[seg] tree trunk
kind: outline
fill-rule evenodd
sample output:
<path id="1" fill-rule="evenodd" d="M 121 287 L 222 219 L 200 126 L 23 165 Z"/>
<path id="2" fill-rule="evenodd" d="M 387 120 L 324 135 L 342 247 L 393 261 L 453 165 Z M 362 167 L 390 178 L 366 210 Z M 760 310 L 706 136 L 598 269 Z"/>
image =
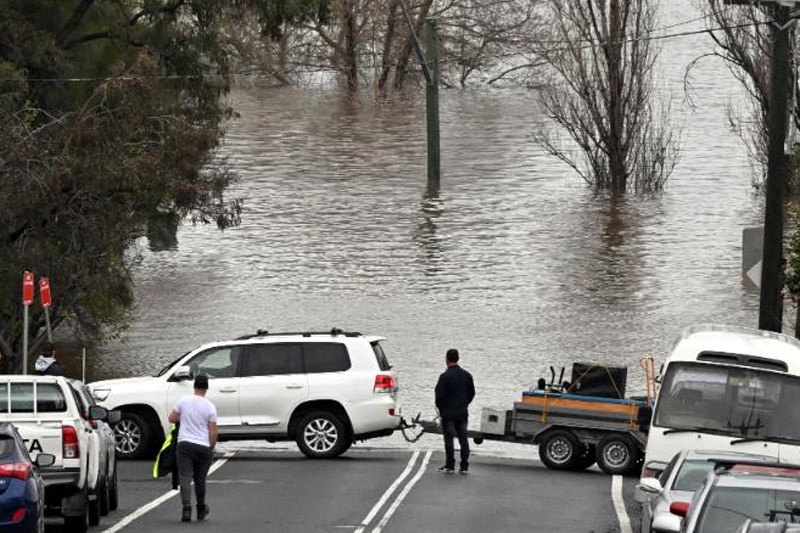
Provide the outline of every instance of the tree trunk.
<path id="1" fill-rule="evenodd" d="M 408 65 L 413 49 L 413 37 L 409 31 L 398 59 L 394 83 L 395 88 L 399 90 L 403 87 L 407 73 Z M 423 28 L 424 22 L 428 16 L 433 0 L 424 0 L 418 17 L 416 21 L 414 29 L 418 37 L 421 33 Z"/>
<path id="2" fill-rule="evenodd" d="M 356 7 L 357 0 L 342 0 L 344 43 L 344 71 L 348 89 L 353 91 L 358 89 L 358 72 L 357 55 L 358 29 Z"/>
<path id="3" fill-rule="evenodd" d="M 382 55 L 382 68 L 378 83 L 378 87 L 379 91 L 383 91 L 386 85 L 391 69 L 392 48 L 394 42 L 397 19 L 397 13 L 399 0 L 391 0 L 389 4 L 389 9 L 386 34 L 384 39 L 384 43 Z"/>

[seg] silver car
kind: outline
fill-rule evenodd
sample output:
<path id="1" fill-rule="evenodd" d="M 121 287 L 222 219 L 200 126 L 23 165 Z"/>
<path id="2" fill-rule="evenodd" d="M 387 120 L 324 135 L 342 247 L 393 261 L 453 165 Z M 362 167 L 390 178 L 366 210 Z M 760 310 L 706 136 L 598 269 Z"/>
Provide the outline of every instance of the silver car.
<path id="1" fill-rule="evenodd" d="M 660 515 L 668 515 L 659 521 L 675 522 L 670 516 L 670 505 L 675 501 L 690 501 L 696 490 L 702 486 L 708 474 L 714 467 L 717 461 L 726 461 L 730 462 L 751 460 L 774 461 L 771 458 L 731 452 L 713 451 L 683 451 L 676 454 L 666 466 L 660 465 L 661 475 L 657 478 L 643 478 L 637 486 L 636 498 L 642 504 L 641 521 L 641 532 L 646 533 L 657 532 L 659 528 L 653 528 L 654 519 Z"/>
<path id="2" fill-rule="evenodd" d="M 674 501 L 671 505 L 672 515 L 659 515 L 654 520 L 653 528 L 657 526 L 663 531 L 687 533 L 739 533 L 743 531 L 764 532 L 800 522 L 800 467 L 754 460 L 730 463 L 718 462 L 708 475 L 702 487 L 696 491 L 691 501 Z"/>

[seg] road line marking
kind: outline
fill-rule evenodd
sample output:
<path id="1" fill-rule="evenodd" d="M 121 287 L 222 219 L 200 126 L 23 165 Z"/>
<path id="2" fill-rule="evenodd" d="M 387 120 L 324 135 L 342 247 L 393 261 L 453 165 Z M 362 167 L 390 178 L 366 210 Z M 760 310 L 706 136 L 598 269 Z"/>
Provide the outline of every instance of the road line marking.
<path id="1" fill-rule="evenodd" d="M 612 497 L 620 529 L 620 533 L 632 533 L 630 520 L 625 507 L 622 491 L 622 477 L 618 475 L 612 475 Z"/>
<path id="2" fill-rule="evenodd" d="M 170 490 L 161 496 L 139 508 L 126 516 L 108 529 L 103 533 L 115 533 L 128 525 L 138 518 L 180 493 L 180 490 Z M 234 455 L 233 451 L 232 453 L 227 453 L 221 458 L 216 461 L 210 468 L 208 474 L 210 475 L 226 463 L 228 459 Z"/>
<path id="3" fill-rule="evenodd" d="M 419 451 L 415 451 L 412 455 L 405 469 L 395 481 L 387 489 L 383 494 L 379 500 L 364 519 L 359 527 L 355 531 L 355 533 L 363 533 L 364 530 L 374 518 L 386 502 L 391 496 L 397 488 L 411 472 L 420 453 Z"/>
<path id="4" fill-rule="evenodd" d="M 414 477 L 406 485 L 386 512 L 376 528 L 374 529 L 372 533 L 380 533 L 381 528 L 385 527 L 389 520 L 413 487 L 423 475 L 427 467 L 433 451 L 428 451 L 419 469 Z"/>

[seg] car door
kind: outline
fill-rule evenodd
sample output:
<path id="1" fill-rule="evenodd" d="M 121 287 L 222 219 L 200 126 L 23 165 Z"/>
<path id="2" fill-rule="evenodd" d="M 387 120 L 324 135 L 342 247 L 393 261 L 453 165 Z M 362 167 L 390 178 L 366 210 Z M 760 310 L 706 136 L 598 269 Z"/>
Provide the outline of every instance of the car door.
<path id="1" fill-rule="evenodd" d="M 217 410 L 218 419 L 217 424 L 220 432 L 237 432 L 241 424 L 239 409 L 240 370 L 242 347 L 237 345 L 210 348 L 199 353 L 190 359 L 186 364 L 190 367 L 192 377 L 203 373 L 209 377 L 209 389 L 205 397 L 214 404 Z M 177 381 L 170 381 L 167 394 L 168 410 L 172 410 L 181 397 L 193 394 L 193 379 Z"/>
<path id="2" fill-rule="evenodd" d="M 302 348 L 299 343 L 271 343 L 267 344 L 253 344 L 246 347 L 241 382 L 241 389 L 239 403 L 243 427 L 246 432 L 259 433 L 286 433 L 293 408 L 308 397 L 308 382 L 304 372 Z"/>

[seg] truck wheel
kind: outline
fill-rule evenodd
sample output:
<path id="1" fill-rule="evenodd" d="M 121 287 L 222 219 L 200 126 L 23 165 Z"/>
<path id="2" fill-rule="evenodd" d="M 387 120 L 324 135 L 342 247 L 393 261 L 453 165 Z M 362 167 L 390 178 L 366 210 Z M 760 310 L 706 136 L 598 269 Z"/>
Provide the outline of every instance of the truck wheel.
<path id="1" fill-rule="evenodd" d="M 578 459 L 572 469 L 576 471 L 580 471 L 585 470 L 595 464 L 595 457 L 596 453 L 595 446 L 590 444 L 585 446 L 583 452 Z"/>
<path id="2" fill-rule="evenodd" d="M 627 435 L 610 435 L 602 438 L 597 447 L 596 459 L 599 467 L 606 473 L 612 475 L 624 475 L 634 467 L 639 459 L 639 450 L 633 441 Z"/>
<path id="3" fill-rule="evenodd" d="M 118 497 L 118 491 L 117 472 L 115 467 L 111 483 L 109 490 L 109 507 L 110 511 L 115 511 L 118 507 L 119 502 Z"/>
<path id="4" fill-rule="evenodd" d="M 539 444 L 539 455 L 542 462 L 549 468 L 559 470 L 568 470 L 573 468 L 576 463 L 580 458 L 582 447 L 578 440 L 571 431 L 565 430 L 554 430 L 547 433 L 541 440 Z"/>
<path id="5" fill-rule="evenodd" d="M 88 514 L 88 522 L 90 526 L 97 526 L 100 522 L 101 517 L 100 510 L 100 497 L 99 493 L 94 494 L 94 499 L 87 500 Z"/>
<path id="6" fill-rule="evenodd" d="M 77 516 L 68 516 L 64 517 L 64 525 L 65 531 L 72 532 L 83 533 L 87 531 L 89 526 L 88 499 L 87 497 L 86 503 L 83 507 L 82 514 Z M 83 496 L 86 496 L 85 491 Z"/>
<path id="7" fill-rule="evenodd" d="M 124 459 L 140 459 L 144 458 L 149 454 L 152 447 L 153 439 L 153 431 L 147 419 L 137 412 L 123 411 L 120 420 L 113 428 L 116 442 L 116 447 L 117 457 Z"/>
<path id="8" fill-rule="evenodd" d="M 109 486 L 110 480 L 106 479 L 98 490 L 98 495 L 99 511 L 101 516 L 106 516 L 110 513 L 109 496 Z"/>
<path id="9" fill-rule="evenodd" d="M 298 424 L 295 436 L 296 441 L 302 453 L 311 458 L 330 458 L 338 456 L 345 452 L 349 447 L 351 442 L 345 426 L 340 417 L 330 411 L 316 411 L 304 415 Z"/>

